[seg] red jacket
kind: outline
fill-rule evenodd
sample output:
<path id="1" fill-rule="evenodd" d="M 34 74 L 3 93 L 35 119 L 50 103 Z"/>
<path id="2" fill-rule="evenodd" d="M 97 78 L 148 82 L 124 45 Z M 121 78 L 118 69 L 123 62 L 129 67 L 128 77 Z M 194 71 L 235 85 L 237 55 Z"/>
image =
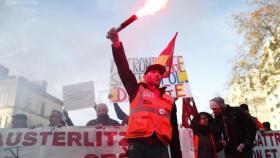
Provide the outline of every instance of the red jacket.
<path id="1" fill-rule="evenodd" d="M 136 96 L 130 105 L 130 113 L 128 127 L 126 134 L 126 138 L 134 138 L 149 137 L 155 132 L 156 132 L 158 139 L 165 144 L 168 145 L 171 140 L 172 134 L 172 127 L 170 123 L 170 115 L 174 100 L 169 95 L 165 94 L 161 96 L 157 96 L 154 92 L 140 85 L 138 92 Z"/>
<path id="2" fill-rule="evenodd" d="M 124 49 L 122 45 L 122 44 L 117 48 L 112 46 L 112 49 L 114 60 L 116 64 L 120 78 L 129 96 L 130 102 L 132 102 L 136 96 L 140 85 L 144 86 L 145 88 L 149 88 L 144 84 L 138 84 L 136 78 L 133 73 L 129 68 L 129 64 L 128 64 Z M 171 115 L 170 122 L 173 128 L 172 129 L 172 139 L 170 143 L 170 147 L 171 155 L 172 158 L 180 158 L 182 157 L 180 144 L 178 127 L 176 111 L 176 106 L 173 106 L 171 110 Z M 160 95 L 163 95 L 165 91 L 165 87 L 157 89 L 160 91 Z"/>

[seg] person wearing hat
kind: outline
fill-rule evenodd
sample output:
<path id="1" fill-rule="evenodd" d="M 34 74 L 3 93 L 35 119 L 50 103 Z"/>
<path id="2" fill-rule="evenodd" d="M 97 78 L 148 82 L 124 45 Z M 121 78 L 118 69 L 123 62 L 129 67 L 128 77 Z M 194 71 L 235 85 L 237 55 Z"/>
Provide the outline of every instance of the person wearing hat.
<path id="1" fill-rule="evenodd" d="M 265 131 L 269 131 L 273 129 L 270 128 L 270 122 L 264 122 L 262 123 L 265 128 Z"/>
<path id="2" fill-rule="evenodd" d="M 169 144 L 172 158 L 181 158 L 181 153 L 176 112 L 176 107 L 174 103 L 174 99 L 167 93 L 165 93 L 166 87 L 160 87 L 160 82 L 166 70 L 165 67 L 159 64 L 153 64 L 147 67 L 144 73 L 143 80 L 142 82 L 138 83 L 132 71 L 130 70 L 122 43 L 120 42 L 118 34 L 114 27 L 107 33 L 107 38 L 111 40 L 113 56 L 117 67 L 120 78 L 129 96 L 130 104 L 130 110 L 126 135 L 129 143 L 128 154 L 128 158 L 169 158 L 168 147 Z"/>
<path id="3" fill-rule="evenodd" d="M 226 158 L 249 158 L 253 157 L 253 152 L 252 148 L 254 147 L 253 142 L 256 136 L 257 128 L 253 120 L 249 114 L 243 111 L 238 107 L 231 107 L 225 104 L 224 99 L 220 97 L 216 97 L 211 99 L 209 103 L 215 117 L 214 122 L 219 128 L 222 133 L 224 141 L 222 142 L 225 147 L 225 154 Z"/>
<path id="4" fill-rule="evenodd" d="M 12 116 L 12 128 L 26 128 L 28 127 L 27 122 L 27 116 L 24 114 L 16 114 Z"/>

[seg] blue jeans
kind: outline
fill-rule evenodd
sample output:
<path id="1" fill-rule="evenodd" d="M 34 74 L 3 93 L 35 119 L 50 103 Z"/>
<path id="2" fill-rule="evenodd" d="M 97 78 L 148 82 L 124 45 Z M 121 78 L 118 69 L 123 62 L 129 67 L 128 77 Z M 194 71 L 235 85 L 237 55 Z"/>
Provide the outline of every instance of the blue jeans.
<path id="1" fill-rule="evenodd" d="M 155 142 L 139 141 L 139 139 L 136 141 L 130 141 L 129 143 L 128 154 L 128 158 L 169 158 L 169 155 L 168 150 L 166 145 L 165 145 L 161 142 L 159 140 Z"/>

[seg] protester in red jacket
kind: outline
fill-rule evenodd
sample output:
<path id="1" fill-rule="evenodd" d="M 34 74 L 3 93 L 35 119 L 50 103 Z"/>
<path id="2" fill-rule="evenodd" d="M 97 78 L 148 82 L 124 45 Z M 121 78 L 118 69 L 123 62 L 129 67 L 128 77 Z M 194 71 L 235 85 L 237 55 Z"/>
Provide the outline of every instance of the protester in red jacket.
<path id="1" fill-rule="evenodd" d="M 130 102 L 130 111 L 127 134 L 126 136 L 129 140 L 129 147 L 128 154 L 129 158 L 158 158 L 156 157 L 165 158 L 169 158 L 167 147 L 168 144 L 176 148 L 171 148 L 171 154 L 175 149 L 176 158 L 180 158 L 181 154 L 177 124 L 176 111 L 174 114 L 174 107 L 172 98 L 165 93 L 165 88 L 159 88 L 159 84 L 165 71 L 165 67 L 158 64 L 152 65 L 147 68 L 144 75 L 144 82 L 138 83 L 133 73 L 129 68 L 129 67 L 122 44 L 119 39 L 117 31 L 113 28 L 108 32 L 107 36 L 112 42 L 112 47 L 113 55 L 118 71 L 119 75 L 126 90 L 129 96 Z M 175 141 L 172 139 L 178 139 Z"/>

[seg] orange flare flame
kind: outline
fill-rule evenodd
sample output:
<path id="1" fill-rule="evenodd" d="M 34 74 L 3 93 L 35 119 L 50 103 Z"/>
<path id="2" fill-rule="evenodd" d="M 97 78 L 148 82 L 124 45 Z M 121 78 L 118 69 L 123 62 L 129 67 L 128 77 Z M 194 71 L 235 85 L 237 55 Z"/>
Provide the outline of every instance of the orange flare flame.
<path id="1" fill-rule="evenodd" d="M 161 10 L 165 8 L 166 8 L 168 1 L 169 0 L 146 0 L 145 4 L 142 8 L 141 7 L 139 11 L 137 11 L 136 15 L 138 18 L 142 17 L 146 15 L 152 15 Z"/>

